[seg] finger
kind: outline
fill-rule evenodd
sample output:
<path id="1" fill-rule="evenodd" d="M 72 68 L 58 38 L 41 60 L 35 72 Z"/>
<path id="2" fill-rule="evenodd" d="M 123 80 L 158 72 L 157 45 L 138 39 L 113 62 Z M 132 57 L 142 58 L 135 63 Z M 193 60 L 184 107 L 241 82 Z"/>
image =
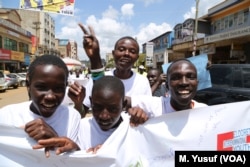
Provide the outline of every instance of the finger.
<path id="1" fill-rule="evenodd" d="M 32 148 L 35 149 L 40 149 L 46 147 L 44 145 L 36 144 L 38 145 L 33 145 Z"/>
<path id="2" fill-rule="evenodd" d="M 84 26 L 80 23 L 78 23 L 78 24 L 84 33 L 84 34 L 89 35 L 88 31 L 86 30 Z"/>
<path id="3" fill-rule="evenodd" d="M 49 147 L 46 147 L 45 150 L 45 154 L 46 158 L 49 158 L 50 156 L 50 152 L 48 151 L 52 148 Z"/>
<path id="4" fill-rule="evenodd" d="M 91 36 L 95 36 L 95 34 L 94 30 L 92 26 L 88 26 Z"/>
<path id="5" fill-rule="evenodd" d="M 94 154 L 98 153 L 97 152 L 101 147 L 101 145 L 98 145 L 98 146 L 94 148 L 93 153 Z"/>
<path id="6" fill-rule="evenodd" d="M 94 148 L 90 148 L 85 151 L 88 153 L 95 151 L 94 150 Z"/>

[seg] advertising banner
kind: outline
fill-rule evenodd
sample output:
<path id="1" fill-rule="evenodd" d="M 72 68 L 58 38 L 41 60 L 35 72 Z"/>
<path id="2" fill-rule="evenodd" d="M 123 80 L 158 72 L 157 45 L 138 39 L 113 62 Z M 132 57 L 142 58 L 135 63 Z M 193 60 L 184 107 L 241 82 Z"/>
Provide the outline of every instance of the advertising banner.
<path id="1" fill-rule="evenodd" d="M 201 152 L 205 155 L 209 151 L 219 152 L 214 157 L 218 156 L 221 151 L 230 151 L 230 155 L 239 150 L 249 152 L 250 148 L 250 111 L 250 101 L 244 102 L 232 103 L 198 108 L 180 111 L 164 115 L 150 119 L 144 124 L 137 127 L 130 127 L 129 123 L 125 120 L 118 128 L 106 141 L 98 151 L 97 154 L 87 153 L 83 150 L 60 155 L 56 155 L 51 151 L 49 159 L 45 157 L 44 150 L 33 150 L 32 147 L 36 142 L 27 135 L 24 130 L 16 127 L 11 127 L 0 125 L 0 161 L 2 166 L 29 167 L 55 167 L 53 166 L 68 167 L 88 166 L 95 167 L 111 166 L 132 167 L 156 167 L 163 166 L 174 167 L 176 159 L 180 161 L 185 166 L 184 162 L 188 162 L 186 156 L 174 156 L 185 151 L 201 151 L 193 156 L 193 163 L 199 156 L 199 162 L 197 166 L 204 166 L 204 162 L 208 162 L 207 159 L 203 159 Z M 230 161 L 234 161 L 233 165 L 237 166 L 236 160 L 240 163 L 239 159 L 233 159 L 231 155 Z M 244 163 L 249 164 L 249 159 L 243 157 Z M 210 165 L 218 166 L 217 163 L 211 163 Z M 219 162 L 219 158 L 214 160 Z M 224 160 L 220 158 L 220 161 Z"/>
<path id="2" fill-rule="evenodd" d="M 30 10 L 34 10 L 48 12 L 56 13 L 66 15 L 74 15 L 74 10 L 75 0 L 20 0 L 20 4 L 19 8 L 22 9 Z"/>

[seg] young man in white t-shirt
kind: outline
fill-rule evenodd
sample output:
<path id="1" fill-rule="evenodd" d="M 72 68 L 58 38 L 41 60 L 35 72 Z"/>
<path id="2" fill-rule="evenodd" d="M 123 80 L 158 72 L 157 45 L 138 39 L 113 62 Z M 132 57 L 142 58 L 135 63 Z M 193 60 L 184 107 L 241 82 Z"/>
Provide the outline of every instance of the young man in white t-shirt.
<path id="1" fill-rule="evenodd" d="M 58 136 L 66 136 L 70 138 L 74 141 L 78 140 L 77 139 L 77 135 L 80 122 L 81 119 L 78 111 L 71 107 L 60 105 L 64 97 L 67 84 L 68 76 L 68 71 L 67 67 L 63 61 L 58 57 L 51 55 L 44 55 L 35 59 L 31 64 L 28 71 L 27 76 L 27 84 L 26 84 L 30 101 L 5 106 L 0 109 L 0 123 L 6 125 L 24 128 L 25 132 L 32 138 L 35 140 L 45 139 Z"/>
<path id="2" fill-rule="evenodd" d="M 114 49 L 112 52 L 114 59 L 115 65 L 115 69 L 104 73 L 104 67 L 103 67 L 99 51 L 99 43 L 94 33 L 94 31 L 90 26 L 89 28 L 90 32 L 87 31 L 83 25 L 79 24 L 80 27 L 84 33 L 84 39 L 83 44 L 85 51 L 88 56 L 90 60 L 91 66 L 92 80 L 91 78 L 86 86 L 86 95 L 83 102 L 81 100 L 82 98 L 78 96 L 83 96 L 83 94 L 79 88 L 79 84 L 76 83 L 71 85 L 71 87 L 69 90 L 69 97 L 71 97 L 77 107 L 76 108 L 83 104 L 84 106 L 80 112 L 86 113 L 90 107 L 90 102 L 89 97 L 91 93 L 94 81 L 105 75 L 111 75 L 116 77 L 120 79 L 123 83 L 125 87 L 125 96 L 140 95 L 147 95 L 152 96 L 152 94 L 149 82 L 147 78 L 133 71 L 132 67 L 139 57 L 139 45 L 135 39 L 129 36 L 125 36 L 117 40 L 115 44 Z"/>
<path id="3" fill-rule="evenodd" d="M 140 107 L 150 114 L 151 117 L 157 116 L 177 111 L 207 106 L 206 104 L 201 103 L 197 102 L 193 99 L 196 94 L 198 84 L 197 73 L 196 67 L 189 60 L 185 59 L 180 59 L 170 63 L 172 64 L 168 67 L 167 74 L 167 82 L 170 96 L 166 97 L 160 97 L 138 96 L 132 96 L 127 98 L 132 107 L 136 106 Z"/>

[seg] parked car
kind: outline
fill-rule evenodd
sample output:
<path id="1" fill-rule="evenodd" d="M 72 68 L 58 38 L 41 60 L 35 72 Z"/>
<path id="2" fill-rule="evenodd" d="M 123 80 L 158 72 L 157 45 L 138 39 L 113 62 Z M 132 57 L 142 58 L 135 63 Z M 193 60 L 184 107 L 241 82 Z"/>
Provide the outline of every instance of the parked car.
<path id="1" fill-rule="evenodd" d="M 207 103 L 205 104 L 212 105 L 221 104 L 225 103 L 238 102 L 243 101 L 250 100 L 250 64 L 215 64 L 211 66 L 210 71 L 212 86 L 213 87 L 197 91 L 197 93 L 194 99 L 200 102 Z"/>
<path id="2" fill-rule="evenodd" d="M 14 75 L 10 74 L 4 74 L 5 80 L 5 84 L 8 88 L 13 87 L 14 89 L 18 88 L 19 84 L 18 82 L 18 78 Z"/>
<path id="3" fill-rule="evenodd" d="M 7 86 L 5 84 L 5 79 L 4 74 L 1 70 L 0 73 L 0 92 L 5 92 L 7 88 Z"/>
<path id="4" fill-rule="evenodd" d="M 26 86 L 26 76 L 24 74 L 14 73 L 10 73 L 11 75 L 15 75 L 16 76 L 18 80 L 19 86 L 24 86 L 22 87 Z"/>

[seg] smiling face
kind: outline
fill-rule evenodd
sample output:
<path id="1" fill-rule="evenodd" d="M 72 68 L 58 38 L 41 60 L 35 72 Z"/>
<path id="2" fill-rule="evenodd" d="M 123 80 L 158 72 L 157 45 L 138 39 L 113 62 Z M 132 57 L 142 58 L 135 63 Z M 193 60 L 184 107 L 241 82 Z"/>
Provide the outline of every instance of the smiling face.
<path id="1" fill-rule="evenodd" d="M 178 110 L 188 109 L 191 108 L 191 101 L 196 94 L 198 83 L 197 76 L 197 72 L 195 66 L 190 62 L 184 60 L 180 60 L 180 61 L 175 62 L 169 67 L 168 74 L 168 83 L 170 94 L 172 107 Z"/>
<path id="2" fill-rule="evenodd" d="M 133 39 L 127 38 L 123 38 L 119 40 L 118 41 L 115 46 L 115 49 L 112 51 L 115 63 L 117 69 L 124 70 L 130 70 L 132 67 L 134 63 L 135 63 L 139 56 L 139 48 L 138 43 Z"/>
<path id="3" fill-rule="evenodd" d="M 120 93 L 117 93 L 116 91 L 109 89 L 99 89 L 101 90 L 95 91 L 92 95 L 91 100 L 92 104 L 93 116 L 98 124 L 102 130 L 106 131 L 112 128 L 119 126 L 121 119 L 121 114 L 123 107 L 123 98 Z"/>
<path id="4" fill-rule="evenodd" d="M 27 87 L 30 98 L 32 101 L 31 107 L 30 107 L 33 112 L 40 115 L 44 117 L 49 117 L 55 112 L 57 108 L 61 103 L 64 97 L 66 88 L 67 80 L 66 75 L 64 69 L 59 67 L 55 65 L 37 65 L 34 70 L 34 74 Z"/>

